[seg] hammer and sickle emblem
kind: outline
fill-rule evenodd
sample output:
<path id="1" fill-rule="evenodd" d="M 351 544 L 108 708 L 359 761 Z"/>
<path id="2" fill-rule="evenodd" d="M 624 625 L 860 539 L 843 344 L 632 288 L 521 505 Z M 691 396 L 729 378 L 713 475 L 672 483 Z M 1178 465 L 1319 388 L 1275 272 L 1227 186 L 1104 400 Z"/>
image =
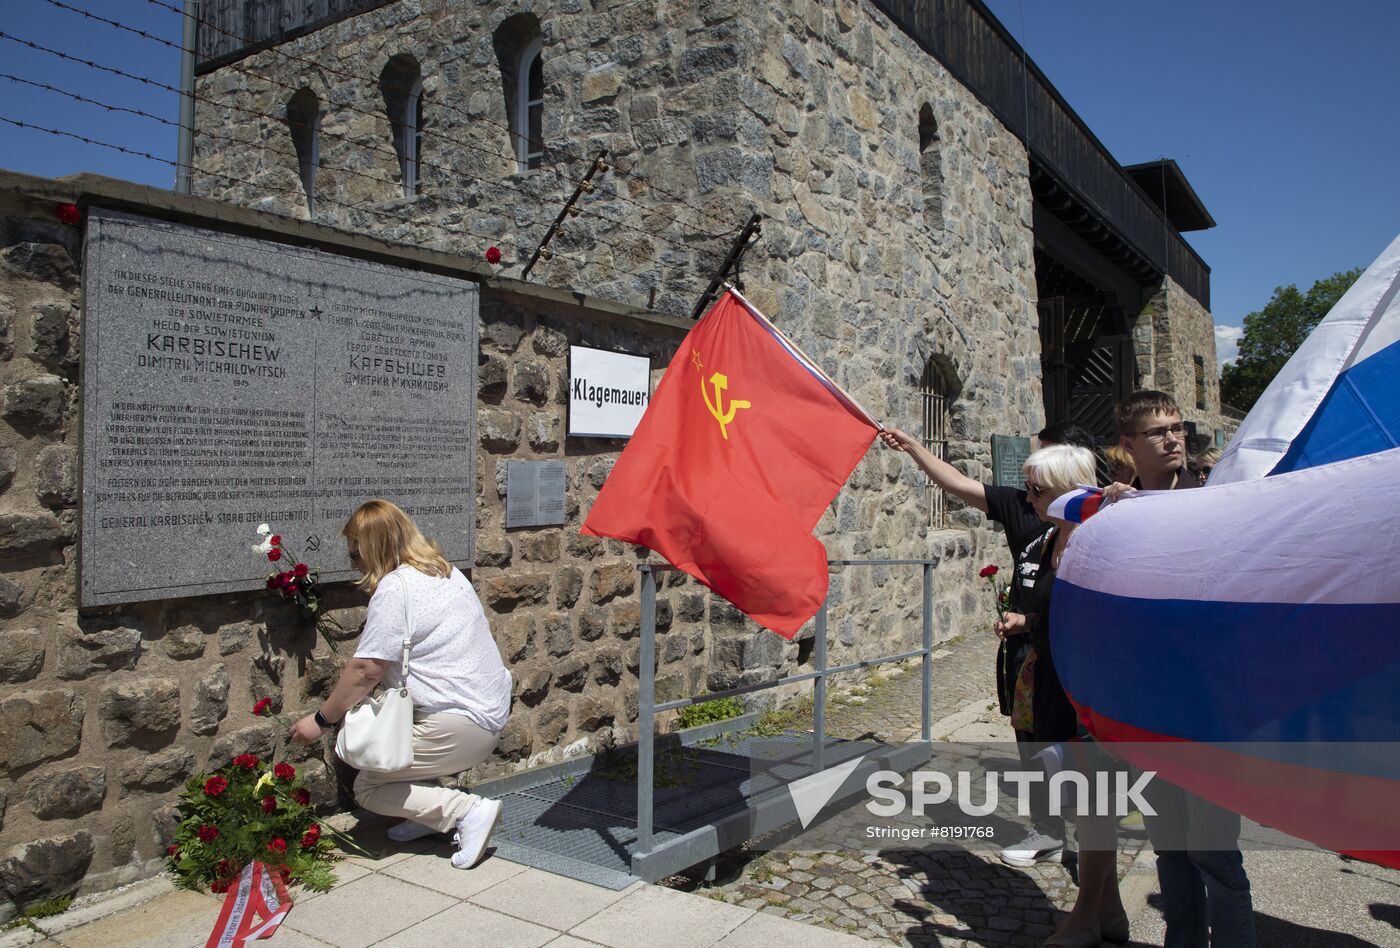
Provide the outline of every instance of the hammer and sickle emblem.
<path id="1" fill-rule="evenodd" d="M 748 400 L 730 399 L 727 410 L 723 410 L 724 400 L 724 393 L 728 386 L 728 379 L 723 373 L 715 372 L 709 380 L 714 389 L 714 401 L 711 400 L 702 375 L 701 382 L 702 395 L 710 412 L 720 425 L 722 437 L 727 440 L 727 425 L 733 421 L 738 410 L 752 407 Z"/>

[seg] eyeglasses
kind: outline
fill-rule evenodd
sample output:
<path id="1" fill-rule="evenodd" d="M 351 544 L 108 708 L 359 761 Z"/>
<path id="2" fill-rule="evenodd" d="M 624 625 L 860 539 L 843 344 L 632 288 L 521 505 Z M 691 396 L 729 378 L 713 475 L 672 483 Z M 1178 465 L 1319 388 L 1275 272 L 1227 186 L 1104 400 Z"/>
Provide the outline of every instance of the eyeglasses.
<path id="1" fill-rule="evenodd" d="M 1175 440 L 1181 440 L 1185 433 L 1185 425 L 1179 422 L 1169 426 L 1163 426 L 1146 429 L 1136 434 L 1143 437 L 1149 442 L 1156 444 L 1163 442 L 1168 434 L 1172 435 Z"/>
<path id="2" fill-rule="evenodd" d="M 360 558 L 360 554 L 358 549 L 352 549 L 348 551 L 349 561 L 354 562 Z"/>
<path id="3" fill-rule="evenodd" d="M 1037 499 L 1048 492 L 1048 488 L 1033 483 L 1028 480 L 1026 484 L 1029 496 Z"/>

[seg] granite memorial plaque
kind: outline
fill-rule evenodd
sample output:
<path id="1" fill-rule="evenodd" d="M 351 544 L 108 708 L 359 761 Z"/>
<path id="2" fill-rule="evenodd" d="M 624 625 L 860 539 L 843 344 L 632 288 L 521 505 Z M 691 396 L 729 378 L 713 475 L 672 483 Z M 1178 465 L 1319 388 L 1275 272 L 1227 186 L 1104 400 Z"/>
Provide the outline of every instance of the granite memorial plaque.
<path id="1" fill-rule="evenodd" d="M 262 588 L 272 564 L 251 552 L 258 523 L 266 522 L 326 580 L 353 579 L 340 531 L 348 515 L 368 498 L 384 497 L 404 507 L 453 562 L 470 567 L 474 554 L 478 288 L 472 283 L 248 237 L 94 209 L 87 221 L 83 381 L 83 483 L 80 602 L 86 606 Z"/>
<path id="2" fill-rule="evenodd" d="M 506 528 L 560 524 L 565 523 L 565 467 L 563 461 L 509 461 L 507 465 L 507 501 Z"/>
<path id="3" fill-rule="evenodd" d="M 1024 464 L 1030 452 L 1030 438 L 993 434 L 991 440 L 994 486 L 1009 486 L 1021 489 L 1025 488 Z"/>

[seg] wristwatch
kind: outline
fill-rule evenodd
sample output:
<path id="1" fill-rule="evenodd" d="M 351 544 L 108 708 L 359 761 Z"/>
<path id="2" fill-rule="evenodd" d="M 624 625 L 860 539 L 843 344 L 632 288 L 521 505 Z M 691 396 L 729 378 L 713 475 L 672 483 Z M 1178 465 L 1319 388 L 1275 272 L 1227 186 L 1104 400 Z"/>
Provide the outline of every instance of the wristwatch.
<path id="1" fill-rule="evenodd" d="M 334 723 L 328 720 L 323 714 L 319 707 L 313 711 L 313 717 L 318 726 L 325 730 L 329 730 L 334 727 Z"/>

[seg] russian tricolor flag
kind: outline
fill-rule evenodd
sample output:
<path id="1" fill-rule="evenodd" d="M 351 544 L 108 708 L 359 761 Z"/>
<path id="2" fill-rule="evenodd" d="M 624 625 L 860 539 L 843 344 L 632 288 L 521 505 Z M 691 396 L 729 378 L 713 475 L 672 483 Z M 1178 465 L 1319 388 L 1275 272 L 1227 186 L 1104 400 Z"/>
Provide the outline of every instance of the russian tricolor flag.
<path id="1" fill-rule="evenodd" d="M 1048 505 L 1047 514 L 1052 518 L 1076 524 L 1082 523 L 1098 511 L 1103 501 L 1103 489 L 1096 487 L 1081 485 L 1076 489 L 1058 497 Z"/>
<path id="2" fill-rule="evenodd" d="M 1062 681 L 1088 729 L 1131 761 L 1222 806 L 1311 842 L 1400 868 L 1400 652 L 1400 335 L 1400 242 L 1398 238 L 1323 320 L 1246 418 L 1203 490 L 1139 493 L 1074 533 L 1057 576 L 1051 628 L 1053 658 Z"/>

